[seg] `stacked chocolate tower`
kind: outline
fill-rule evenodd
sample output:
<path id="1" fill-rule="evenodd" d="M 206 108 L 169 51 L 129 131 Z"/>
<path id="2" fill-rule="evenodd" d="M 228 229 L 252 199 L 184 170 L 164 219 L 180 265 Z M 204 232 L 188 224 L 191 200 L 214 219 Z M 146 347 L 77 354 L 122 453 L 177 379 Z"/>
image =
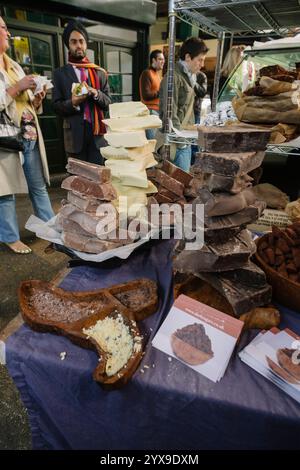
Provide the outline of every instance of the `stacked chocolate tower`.
<path id="1" fill-rule="evenodd" d="M 62 231 L 62 238 L 66 247 L 79 251 L 89 253 L 100 253 L 120 246 L 132 241 L 126 236 L 120 237 L 117 230 L 118 214 L 111 202 L 117 198 L 117 194 L 111 182 L 111 170 L 96 164 L 88 163 L 72 158 L 68 158 L 67 171 L 73 175 L 68 177 L 62 183 L 62 188 L 67 190 L 67 201 L 64 201 L 58 215 L 58 224 Z M 116 219 L 111 221 L 111 227 L 100 223 L 105 220 L 105 218 L 109 209 Z"/>
<path id="2" fill-rule="evenodd" d="M 174 268 L 181 273 L 191 273 L 203 279 L 223 295 L 230 305 L 234 314 L 238 316 L 249 311 L 253 308 L 267 304 L 271 299 L 271 287 L 267 284 L 264 273 L 249 260 L 256 249 L 250 233 L 246 228 L 248 224 L 253 223 L 261 214 L 266 205 L 262 201 L 257 200 L 252 188 L 252 179 L 248 173 L 259 167 L 263 160 L 267 143 L 269 138 L 269 131 L 263 130 L 231 127 L 205 127 L 199 128 L 199 145 L 202 150 L 197 156 L 193 169 L 195 179 L 190 183 L 191 193 L 196 196 L 192 203 L 194 212 L 197 204 L 204 204 L 204 237 L 205 243 L 202 249 L 194 250 L 185 249 L 185 240 L 179 244 L 179 252 L 174 263 Z M 193 229 L 201 229 L 196 217 L 193 222 Z"/>

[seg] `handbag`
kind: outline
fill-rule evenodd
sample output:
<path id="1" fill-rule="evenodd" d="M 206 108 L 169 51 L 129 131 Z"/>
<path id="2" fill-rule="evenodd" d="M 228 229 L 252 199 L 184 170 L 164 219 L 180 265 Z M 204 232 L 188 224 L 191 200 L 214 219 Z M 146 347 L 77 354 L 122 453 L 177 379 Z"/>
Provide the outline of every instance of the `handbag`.
<path id="1" fill-rule="evenodd" d="M 16 151 L 23 151 L 24 149 L 23 139 L 22 137 L 21 128 L 15 125 L 8 115 L 4 109 L 0 113 L 0 148 L 4 150 L 11 151 L 11 150 Z"/>

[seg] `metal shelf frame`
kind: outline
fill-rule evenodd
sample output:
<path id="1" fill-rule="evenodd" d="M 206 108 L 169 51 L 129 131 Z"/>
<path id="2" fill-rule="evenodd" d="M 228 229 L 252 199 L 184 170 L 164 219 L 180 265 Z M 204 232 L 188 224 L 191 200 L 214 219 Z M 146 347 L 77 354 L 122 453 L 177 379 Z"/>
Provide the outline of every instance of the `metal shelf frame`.
<path id="1" fill-rule="evenodd" d="M 295 155 L 300 156 L 300 148 L 291 146 L 287 144 L 283 145 L 275 144 L 267 144 L 266 154 L 267 153 L 279 154 L 283 156 L 291 155 L 291 151 Z M 188 137 L 180 137 L 174 133 L 168 133 L 168 143 L 187 145 L 192 145 L 199 146 L 197 138 Z"/>
<path id="2" fill-rule="evenodd" d="M 224 9 L 231 14 L 234 18 L 239 20 L 241 24 L 241 30 L 233 34 L 242 36 L 243 38 L 260 35 L 266 35 L 270 36 L 270 32 L 266 32 L 253 28 L 244 20 L 237 15 L 230 7 L 241 5 L 251 4 L 257 13 L 264 21 L 267 29 L 269 28 L 278 35 L 284 36 L 288 33 L 288 28 L 282 28 L 276 21 L 259 0 L 169 0 L 168 10 L 169 26 L 169 32 L 168 43 L 169 47 L 168 62 L 167 103 L 166 112 L 166 118 L 163 124 L 167 154 L 169 153 L 168 147 L 172 143 L 178 143 L 190 145 L 197 145 L 195 139 L 179 138 L 176 134 L 172 133 L 171 125 L 174 79 L 175 45 L 176 18 L 186 22 L 211 35 L 218 39 L 217 58 L 214 80 L 214 85 L 212 103 L 212 111 L 216 110 L 217 99 L 219 90 L 219 81 L 221 73 L 221 63 L 223 50 L 225 39 L 227 34 L 232 36 L 232 32 L 203 14 L 203 10 L 220 8 Z M 267 151 L 286 155 L 296 148 L 291 146 L 269 145 Z"/>

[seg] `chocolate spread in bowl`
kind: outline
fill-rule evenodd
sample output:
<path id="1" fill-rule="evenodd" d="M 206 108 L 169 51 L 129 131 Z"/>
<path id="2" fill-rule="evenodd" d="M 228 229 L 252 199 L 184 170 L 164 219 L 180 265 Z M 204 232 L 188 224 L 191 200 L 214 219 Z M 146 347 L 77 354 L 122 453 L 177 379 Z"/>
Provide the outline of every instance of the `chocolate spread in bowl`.
<path id="1" fill-rule="evenodd" d="M 71 322 L 88 317 L 109 304 L 111 301 L 104 295 L 99 295 L 96 300 L 94 296 L 92 302 L 87 296 L 84 301 L 79 299 L 70 299 L 62 297 L 50 291 L 44 290 L 38 290 L 40 291 L 33 290 L 27 304 L 32 310 L 37 318 L 54 321 L 65 322 Z"/>
<path id="2" fill-rule="evenodd" d="M 145 286 L 142 286 L 137 289 L 128 290 L 124 292 L 114 293 L 113 295 L 125 306 L 133 311 L 139 310 L 143 305 L 145 301 L 145 299 L 150 298 L 151 294 L 149 288 Z"/>

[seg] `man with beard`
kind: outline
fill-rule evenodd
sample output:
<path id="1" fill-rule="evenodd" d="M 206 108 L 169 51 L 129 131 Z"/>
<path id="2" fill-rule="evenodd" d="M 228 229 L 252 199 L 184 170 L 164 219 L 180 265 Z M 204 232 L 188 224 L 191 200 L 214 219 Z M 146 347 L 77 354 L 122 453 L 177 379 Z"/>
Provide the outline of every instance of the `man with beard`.
<path id="1" fill-rule="evenodd" d="M 56 113 L 64 118 L 63 124 L 64 134 L 64 144 L 67 157 L 71 156 L 92 163 L 104 164 L 100 153 L 99 148 L 107 145 L 103 135 L 106 131 L 103 121 L 104 114 L 111 102 L 107 75 L 106 71 L 88 60 L 86 54 L 88 39 L 88 33 L 82 24 L 77 21 L 71 21 L 65 28 L 63 34 L 63 40 L 69 51 L 68 63 L 54 72 L 53 81 L 54 85 L 53 96 L 53 106 Z M 73 83 L 80 83 L 85 84 L 87 93 L 78 96 L 71 92 Z"/>

